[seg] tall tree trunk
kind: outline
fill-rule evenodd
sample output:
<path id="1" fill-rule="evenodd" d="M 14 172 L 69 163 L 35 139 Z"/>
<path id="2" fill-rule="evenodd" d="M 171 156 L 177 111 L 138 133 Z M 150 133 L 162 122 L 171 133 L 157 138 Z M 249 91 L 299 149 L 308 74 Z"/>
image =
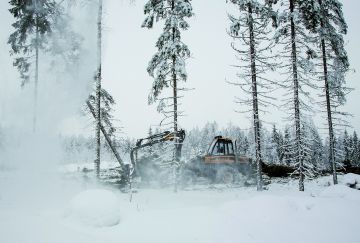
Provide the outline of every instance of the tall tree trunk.
<path id="1" fill-rule="evenodd" d="M 39 36 L 38 17 L 38 7 L 37 0 L 35 0 L 34 5 L 35 3 L 35 12 L 36 10 L 35 19 L 35 30 L 36 34 L 35 57 L 35 73 L 34 90 L 34 94 L 33 121 L 33 132 L 37 131 L 36 130 L 37 116 L 37 111 L 38 93 L 38 89 L 39 69 Z"/>
<path id="2" fill-rule="evenodd" d="M 176 64 L 176 57 L 177 56 L 173 55 L 172 60 L 172 66 L 173 64 L 172 71 L 173 95 L 173 120 L 174 132 L 177 136 L 178 128 L 178 114 L 177 85 L 177 78 L 175 66 Z M 177 185 L 179 164 L 181 157 L 181 146 L 179 143 L 179 139 L 175 137 L 174 142 L 175 150 L 175 154 L 174 175 L 174 181 L 175 179 L 174 186 L 175 184 L 174 190 L 176 193 L 177 189 Z M 173 26 L 172 31 L 172 41 L 175 42 L 175 29 Z M 175 0 L 172 0 L 171 7 L 173 13 L 175 6 Z"/>
<path id="3" fill-rule="evenodd" d="M 254 125 L 255 145 L 256 156 L 257 176 L 257 190 L 260 191 L 263 189 L 262 174 L 262 167 L 261 150 L 260 127 L 259 113 L 258 104 L 257 79 L 256 75 L 255 46 L 255 42 L 253 22 L 253 17 L 252 6 L 250 2 L 248 5 L 249 23 L 250 45 L 250 49 L 251 71 L 252 82 L 253 112 L 253 121 Z"/>
<path id="4" fill-rule="evenodd" d="M 332 166 L 333 176 L 333 180 L 334 184 L 338 184 L 337 177 L 336 169 L 335 152 L 335 142 L 333 126 L 332 117 L 331 105 L 330 94 L 328 78 L 327 61 L 326 51 L 326 47 L 324 38 L 321 38 L 322 59 L 323 63 L 323 68 L 325 87 L 326 100 L 327 114 L 328 123 L 329 137 L 329 150 L 330 162 Z M 322 0 L 319 0 L 319 4 L 321 9 L 322 9 Z M 324 28 L 324 24 L 322 20 L 321 21 L 321 26 L 322 30 Z"/>
<path id="5" fill-rule="evenodd" d="M 99 0 L 98 13 L 97 28 L 98 26 L 97 33 L 97 64 L 96 85 L 96 155 L 95 166 L 96 176 L 99 177 L 100 171 L 100 155 L 101 141 L 100 137 L 101 121 L 101 82 L 102 76 L 101 71 L 102 71 L 101 67 L 102 61 L 101 63 L 102 45 L 102 7 L 103 1 Z"/>
<path id="6" fill-rule="evenodd" d="M 292 49 L 291 53 L 292 61 L 293 83 L 294 97 L 295 124 L 296 134 L 295 143 L 296 149 L 295 147 L 296 153 L 296 162 L 299 167 L 299 190 L 304 192 L 304 179 L 303 162 L 301 152 L 301 130 L 300 113 L 299 90 L 299 85 L 297 65 L 297 57 L 296 36 L 295 25 L 293 16 L 294 10 L 294 0 L 290 0 L 290 9 L 291 17 L 290 15 L 291 29 L 291 35 Z"/>

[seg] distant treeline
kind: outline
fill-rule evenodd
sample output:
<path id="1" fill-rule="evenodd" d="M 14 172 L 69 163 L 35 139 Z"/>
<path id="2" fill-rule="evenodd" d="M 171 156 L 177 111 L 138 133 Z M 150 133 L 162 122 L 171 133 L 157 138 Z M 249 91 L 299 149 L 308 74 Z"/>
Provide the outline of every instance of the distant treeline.
<path id="1" fill-rule="evenodd" d="M 206 153 L 208 148 L 214 137 L 220 135 L 228 137 L 236 141 L 236 149 L 238 153 L 254 159 L 254 135 L 252 129 L 244 129 L 232 124 L 222 128 L 215 122 L 211 122 L 200 128 L 194 128 L 186 132 L 186 138 L 182 147 L 183 161 L 185 162 L 198 155 Z M 295 162 L 291 154 L 292 147 L 294 143 L 292 127 L 287 126 L 281 129 L 274 125 L 270 130 L 263 126 L 262 133 L 262 149 L 263 161 L 268 164 L 276 164 L 280 165 L 293 166 Z M 329 145 L 326 138 L 321 136 L 312 122 L 308 122 L 306 139 L 309 144 L 310 149 L 304 157 L 308 163 L 312 165 L 311 169 L 316 172 L 331 170 L 331 165 L 329 161 Z M 356 167 L 360 167 L 360 143 L 356 131 L 350 132 L 344 129 L 336 138 L 336 149 L 338 169 L 351 166 Z M 94 138 L 81 136 L 62 137 L 62 144 L 67 162 L 84 161 L 88 162 L 93 161 L 93 152 L 95 148 Z M 156 157 L 163 161 L 170 160 L 172 155 L 171 143 L 152 146 L 139 151 L 139 157 Z M 128 160 L 130 149 L 134 145 L 135 139 L 129 138 L 125 138 L 116 142 L 117 147 L 122 155 L 124 160 Z M 114 159 L 106 144 L 102 142 L 103 150 L 103 155 L 109 160 Z M 153 134 L 159 132 L 150 130 L 148 134 Z"/>

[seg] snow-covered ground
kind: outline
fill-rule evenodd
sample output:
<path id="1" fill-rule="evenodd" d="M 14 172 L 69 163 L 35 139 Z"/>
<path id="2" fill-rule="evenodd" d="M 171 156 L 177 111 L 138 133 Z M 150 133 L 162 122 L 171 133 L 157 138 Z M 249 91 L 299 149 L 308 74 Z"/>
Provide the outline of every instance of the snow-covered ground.
<path id="1" fill-rule="evenodd" d="M 244 188 L 228 188 L 220 187 L 181 191 L 175 193 L 170 189 L 142 189 L 135 192 L 131 203 L 128 196 L 115 188 L 98 186 L 83 178 L 73 179 L 55 179 L 57 175 L 32 176 L 16 171 L 0 172 L 0 242 L 6 243 L 19 242 L 30 242 L 45 243 L 52 242 L 71 243 L 114 242 L 179 243 L 202 242 L 207 243 L 214 242 L 229 243 L 240 242 L 269 243 L 290 242 L 359 243 L 360 239 L 358 233 L 360 218 L 360 191 L 347 187 L 346 183 L 360 182 L 360 176 L 350 174 L 339 177 L 340 184 L 335 186 L 331 185 L 331 177 L 325 177 L 306 183 L 306 192 L 297 192 L 297 181 L 284 184 L 276 183 L 270 184 L 267 191 L 257 193 L 254 187 Z"/>

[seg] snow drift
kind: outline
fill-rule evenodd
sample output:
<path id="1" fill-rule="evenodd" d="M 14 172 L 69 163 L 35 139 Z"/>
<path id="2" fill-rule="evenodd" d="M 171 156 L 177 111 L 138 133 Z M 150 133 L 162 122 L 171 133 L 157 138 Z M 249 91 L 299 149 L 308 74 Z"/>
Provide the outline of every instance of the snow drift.
<path id="1" fill-rule="evenodd" d="M 85 225 L 99 227 L 113 226 L 118 224 L 120 221 L 120 210 L 119 201 L 116 195 L 112 192 L 108 190 L 98 189 L 93 190 L 87 190 L 76 195 L 70 202 L 69 208 L 66 210 L 65 215 L 68 218 L 72 219 Z"/>

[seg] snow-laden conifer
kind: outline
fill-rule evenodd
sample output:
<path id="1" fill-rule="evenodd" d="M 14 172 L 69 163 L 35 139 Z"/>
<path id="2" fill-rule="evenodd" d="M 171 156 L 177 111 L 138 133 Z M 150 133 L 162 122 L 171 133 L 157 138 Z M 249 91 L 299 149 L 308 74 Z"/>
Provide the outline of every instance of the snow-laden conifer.
<path id="1" fill-rule="evenodd" d="M 274 70 L 275 66 L 274 60 L 274 56 L 271 52 L 272 46 L 268 37 L 270 30 L 272 24 L 276 24 L 275 15 L 271 8 L 272 1 L 262 2 L 255 0 L 232 0 L 230 1 L 239 12 L 236 14 L 229 14 L 230 24 L 229 34 L 234 40 L 231 46 L 235 52 L 240 62 L 233 67 L 239 68 L 238 76 L 240 81 L 231 83 L 240 87 L 247 95 L 237 99 L 237 104 L 246 105 L 251 113 L 254 131 L 255 151 L 255 159 L 257 170 L 257 190 L 262 190 L 262 165 L 261 132 L 259 112 L 272 103 L 272 98 L 268 94 L 274 81 L 269 79 L 267 75 L 269 71 Z"/>
<path id="2" fill-rule="evenodd" d="M 149 104 L 158 102 L 158 111 L 162 113 L 165 117 L 161 124 L 164 127 L 171 126 L 171 130 L 177 132 L 179 129 L 178 119 L 183 113 L 178 109 L 180 96 L 179 92 L 183 90 L 181 83 L 187 81 L 187 73 L 185 67 L 185 60 L 190 57 L 190 51 L 186 44 L 182 43 L 181 32 L 188 29 L 189 25 L 186 19 L 193 16 L 193 12 L 191 0 L 148 0 L 144 7 L 144 13 L 146 17 L 142 25 L 145 28 L 152 28 L 155 22 L 164 21 L 164 26 L 161 34 L 156 43 L 157 51 L 154 55 L 149 63 L 147 70 L 150 76 L 154 78 L 149 98 Z M 181 145 L 178 139 L 175 139 L 174 166 L 174 176 L 176 181 L 181 155 Z M 164 88 L 170 87 L 172 92 L 164 93 Z"/>
<path id="3" fill-rule="evenodd" d="M 30 81 L 32 72 L 34 74 L 34 99 L 33 130 L 35 131 L 36 127 L 37 111 L 37 101 L 38 91 L 39 73 L 40 51 L 45 49 L 45 46 L 52 31 L 52 24 L 58 13 L 57 8 L 58 6 L 54 0 L 11 0 L 9 3 L 11 7 L 9 10 L 16 20 L 12 25 L 15 30 L 9 37 L 8 42 L 11 47 L 11 55 L 16 56 L 13 64 L 19 71 L 21 79 L 21 86 L 23 86 Z"/>
<path id="4" fill-rule="evenodd" d="M 293 145 L 291 141 L 292 141 L 292 139 L 289 127 L 287 126 L 286 125 L 284 132 L 284 138 L 283 143 L 281 149 L 283 153 L 283 160 L 282 160 L 285 165 L 289 166 L 291 165 L 292 153 L 293 149 L 292 147 Z"/>
<path id="5" fill-rule="evenodd" d="M 336 165 L 336 147 L 335 149 L 336 126 L 344 123 L 342 116 L 347 114 L 339 109 L 346 101 L 346 95 L 350 90 L 346 87 L 345 74 L 349 67 L 348 57 L 344 45 L 343 35 L 347 34 L 347 25 L 344 18 L 342 10 L 342 4 L 337 0 L 308 0 L 310 1 L 301 0 L 300 5 L 307 10 L 304 13 L 304 22 L 307 28 L 317 35 L 318 53 L 321 60 L 319 65 L 322 71 L 319 72 L 320 80 L 323 81 L 323 91 L 321 96 L 324 97 L 324 102 L 320 102 L 326 113 L 326 117 L 329 134 L 329 159 L 332 166 L 334 184 L 337 184 Z"/>
<path id="6" fill-rule="evenodd" d="M 279 26 L 274 37 L 281 49 L 281 54 L 284 60 L 283 66 L 284 70 L 283 75 L 285 78 L 283 84 L 287 91 L 284 106 L 289 114 L 288 120 L 294 123 L 294 138 L 291 152 L 294 163 L 298 166 L 299 178 L 299 190 L 304 191 L 304 180 L 305 176 L 304 159 L 303 155 L 306 154 L 307 147 L 307 143 L 302 136 L 302 127 L 307 125 L 301 121 L 308 118 L 308 112 L 312 110 L 312 103 L 314 103 L 310 96 L 310 90 L 316 88 L 315 80 L 312 76 L 315 71 L 315 65 L 312 61 L 315 55 L 313 48 L 314 38 L 306 29 L 304 24 L 303 17 L 304 8 L 301 8 L 301 1 L 291 0 L 281 0 L 279 8 Z"/>
<path id="7" fill-rule="evenodd" d="M 283 145 L 284 139 L 282 134 L 280 130 L 277 129 L 275 125 L 273 125 L 270 138 L 270 150 L 272 151 L 273 157 L 274 162 L 277 163 L 282 164 L 283 156 L 284 158 Z"/>
<path id="8" fill-rule="evenodd" d="M 312 121 L 311 121 L 308 127 L 311 135 L 312 140 L 310 148 L 311 148 L 311 161 L 313 164 L 315 173 L 318 174 L 328 169 L 325 158 L 325 149 L 323 143 L 323 141 L 317 129 Z"/>
<path id="9" fill-rule="evenodd" d="M 96 138 L 96 153 L 95 168 L 96 176 L 99 177 L 100 169 L 100 159 L 101 140 L 100 133 L 102 116 L 101 109 L 101 95 L 102 87 L 101 89 L 102 73 L 102 27 L 103 5 L 103 1 L 99 0 L 98 3 L 97 29 L 97 67 L 95 79 L 96 93 L 95 103 L 96 121 L 95 140 Z"/>

